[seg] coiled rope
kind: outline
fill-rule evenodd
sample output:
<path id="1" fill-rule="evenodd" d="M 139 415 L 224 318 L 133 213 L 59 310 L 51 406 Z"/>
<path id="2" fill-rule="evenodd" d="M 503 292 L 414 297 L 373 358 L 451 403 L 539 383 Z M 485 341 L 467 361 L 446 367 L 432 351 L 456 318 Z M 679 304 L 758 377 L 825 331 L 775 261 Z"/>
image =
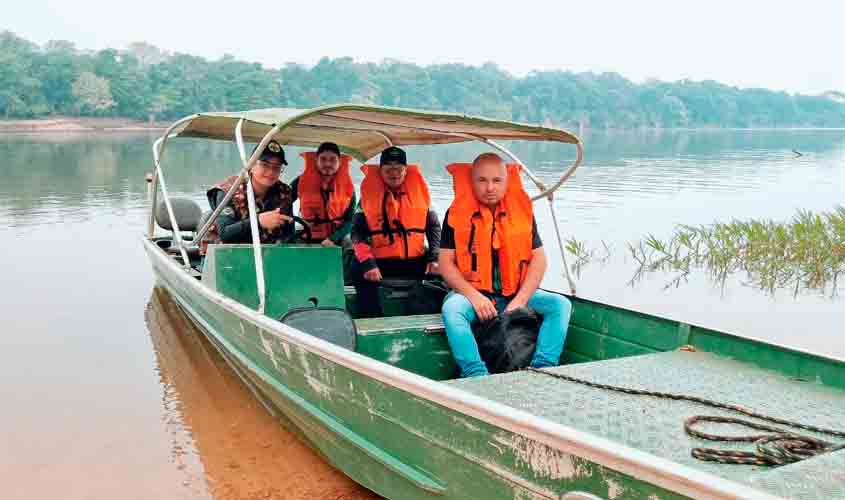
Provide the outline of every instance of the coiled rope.
<path id="1" fill-rule="evenodd" d="M 778 466 L 792 463 L 822 454 L 845 449 L 845 444 L 828 442 L 811 436 L 802 435 L 756 422 L 733 417 L 702 415 L 695 415 L 685 420 L 684 429 L 689 436 L 711 441 L 724 442 L 747 442 L 756 444 L 756 451 L 732 450 L 696 447 L 691 450 L 691 455 L 696 459 L 726 464 L 743 464 L 765 466 Z M 526 371 L 594 388 L 618 392 L 625 394 L 691 402 L 710 407 L 734 412 L 763 421 L 816 433 L 845 438 L 845 431 L 826 428 L 770 416 L 738 405 L 724 403 L 696 396 L 631 388 L 599 383 L 563 374 L 550 372 L 533 368 L 525 368 Z M 704 422 L 736 425 L 767 432 L 767 434 L 756 434 L 744 436 L 731 436 L 712 434 L 696 429 L 696 425 Z"/>

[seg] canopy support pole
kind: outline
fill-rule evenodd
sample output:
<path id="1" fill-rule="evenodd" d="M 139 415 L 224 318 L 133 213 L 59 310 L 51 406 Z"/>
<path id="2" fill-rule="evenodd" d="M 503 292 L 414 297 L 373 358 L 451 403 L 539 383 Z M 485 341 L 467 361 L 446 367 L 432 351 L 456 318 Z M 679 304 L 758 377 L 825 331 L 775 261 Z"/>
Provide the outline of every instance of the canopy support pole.
<path id="1" fill-rule="evenodd" d="M 169 217 L 173 235 L 173 245 L 179 250 L 182 257 L 184 266 L 190 269 L 190 261 L 187 252 L 184 248 L 182 234 L 177 221 L 167 189 L 164 177 L 160 167 L 160 159 L 166 139 L 166 135 L 154 142 L 154 161 L 155 169 L 154 177 L 160 185 L 165 206 Z M 154 218 L 156 208 L 154 204 L 152 207 L 152 217 Z M 154 189 L 153 198 L 154 203 L 157 196 Z"/>
<path id="2" fill-rule="evenodd" d="M 151 208 L 148 223 L 148 237 L 152 239 L 155 235 L 155 208 L 157 204 L 158 191 L 157 186 L 157 170 L 154 165 L 152 177 L 150 184 L 150 194 Z M 156 144 L 153 145 L 154 149 L 158 147 Z"/>
<path id="3" fill-rule="evenodd" d="M 260 237 L 254 192 L 251 179 L 247 173 L 246 186 L 252 243 L 254 254 L 258 297 L 259 301 L 257 312 L 264 315 L 265 309 L 265 304 L 266 290 L 263 261 L 262 248 Z M 235 129 L 235 136 L 237 145 L 244 168 L 242 175 L 249 170 L 253 163 L 252 158 L 247 159 L 242 133 L 242 127 L 245 119 L 240 119 Z M 256 148 L 256 152 L 259 153 L 264 150 Z"/>
<path id="4" fill-rule="evenodd" d="M 565 249 L 559 226 L 559 225 L 554 207 L 553 194 L 549 194 L 548 198 L 549 206 L 560 252 L 564 269 L 564 274 L 570 288 L 571 293 L 575 295 L 577 294 L 575 282 L 571 275 L 565 255 Z"/>
<path id="5" fill-rule="evenodd" d="M 173 236 L 173 243 L 180 252 L 185 269 L 190 269 L 190 261 L 187 252 L 184 247 L 182 237 L 167 190 L 161 167 L 161 159 L 166 143 L 169 138 L 173 137 L 172 133 L 176 128 L 189 121 L 194 119 L 197 115 L 191 115 L 175 122 L 168 127 L 163 135 L 153 143 L 153 148 L 154 167 L 152 185 L 150 219 L 148 225 L 148 236 L 153 239 L 155 232 L 155 215 L 157 200 L 157 194 L 159 183 L 161 187 L 162 194 L 171 224 Z"/>

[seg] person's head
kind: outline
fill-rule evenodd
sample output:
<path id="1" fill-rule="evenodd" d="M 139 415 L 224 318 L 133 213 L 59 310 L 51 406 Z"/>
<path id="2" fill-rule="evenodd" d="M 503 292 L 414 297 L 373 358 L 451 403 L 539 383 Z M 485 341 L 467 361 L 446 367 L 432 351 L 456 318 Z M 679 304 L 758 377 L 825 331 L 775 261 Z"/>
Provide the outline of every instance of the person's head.
<path id="1" fill-rule="evenodd" d="M 500 156 L 494 153 L 483 153 L 474 160 L 472 165 L 471 176 L 474 195 L 480 203 L 489 207 L 493 208 L 501 201 L 505 194 L 507 189 L 507 169 L 505 163 Z"/>
<path id="2" fill-rule="evenodd" d="M 334 176 L 340 168 L 340 150 L 337 144 L 330 142 L 324 142 L 317 148 L 315 158 L 316 169 L 320 176 L 329 178 Z"/>
<path id="3" fill-rule="evenodd" d="M 263 191 L 277 182 L 285 165 L 287 165 L 284 152 L 280 144 L 274 140 L 268 143 L 252 170 L 252 176 L 253 186 L 256 190 Z"/>
<path id="4" fill-rule="evenodd" d="M 383 151 L 380 156 L 379 169 L 381 177 L 386 186 L 392 190 L 396 190 L 400 188 L 404 181 L 407 173 L 407 161 L 405 151 L 395 146 L 391 146 Z"/>

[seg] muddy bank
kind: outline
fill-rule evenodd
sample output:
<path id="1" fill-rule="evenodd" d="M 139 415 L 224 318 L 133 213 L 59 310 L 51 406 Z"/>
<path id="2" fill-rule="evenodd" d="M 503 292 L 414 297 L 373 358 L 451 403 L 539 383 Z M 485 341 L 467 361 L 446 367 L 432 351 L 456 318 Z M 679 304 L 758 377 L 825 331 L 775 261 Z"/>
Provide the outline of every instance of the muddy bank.
<path id="1" fill-rule="evenodd" d="M 64 117 L 63 115 L 41 119 L 21 120 L 0 120 L 0 134 L 13 133 L 28 133 L 87 132 L 118 132 L 141 131 L 162 131 L 170 124 L 163 122 L 156 122 L 152 124 L 145 121 L 139 121 L 122 118 Z"/>

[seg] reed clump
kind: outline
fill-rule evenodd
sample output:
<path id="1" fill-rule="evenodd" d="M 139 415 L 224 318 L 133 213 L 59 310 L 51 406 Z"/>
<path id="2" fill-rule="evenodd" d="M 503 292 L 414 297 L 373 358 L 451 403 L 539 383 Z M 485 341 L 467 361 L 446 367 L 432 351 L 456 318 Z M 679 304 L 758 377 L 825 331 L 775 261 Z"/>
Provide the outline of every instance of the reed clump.
<path id="1" fill-rule="evenodd" d="M 667 240 L 649 234 L 644 240 L 628 245 L 629 252 L 639 266 L 634 281 L 645 272 L 672 271 L 678 273 L 670 284 L 680 284 L 694 268 L 704 268 L 722 285 L 728 276 L 737 273 L 744 273 L 750 284 L 772 293 L 777 289 L 792 288 L 796 294 L 802 289 L 831 289 L 832 293 L 836 293 L 838 279 L 845 269 L 845 207 L 840 206 L 829 212 L 817 213 L 801 210 L 788 222 L 756 219 L 706 225 L 679 225 Z"/>

